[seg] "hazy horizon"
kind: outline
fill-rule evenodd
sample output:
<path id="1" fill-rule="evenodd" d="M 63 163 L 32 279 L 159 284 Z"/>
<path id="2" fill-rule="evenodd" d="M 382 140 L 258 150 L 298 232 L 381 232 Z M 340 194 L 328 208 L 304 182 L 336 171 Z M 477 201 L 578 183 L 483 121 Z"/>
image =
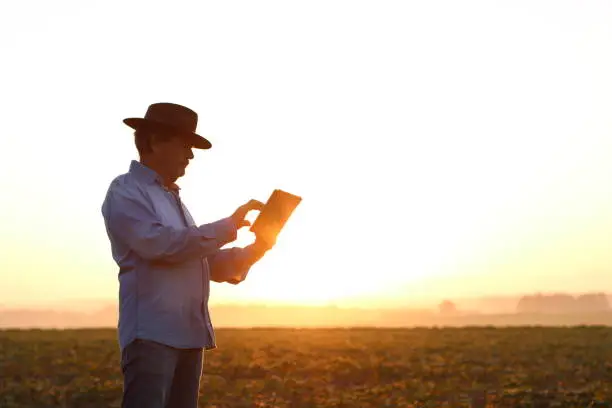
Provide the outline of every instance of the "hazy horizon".
<path id="1" fill-rule="evenodd" d="M 345 304 L 333 302 L 324 302 L 316 304 L 304 304 L 297 302 L 277 302 L 255 301 L 248 302 L 240 301 L 222 301 L 210 302 L 211 307 L 265 307 L 283 309 L 301 308 L 310 309 L 333 308 L 349 310 L 370 310 L 374 311 L 397 310 L 437 310 L 443 302 L 449 301 L 455 304 L 460 311 L 487 313 L 514 312 L 520 299 L 525 297 L 536 296 L 550 297 L 555 296 L 569 296 L 575 298 L 586 295 L 604 294 L 612 305 L 612 292 L 598 291 L 577 292 L 541 291 L 539 292 L 520 293 L 514 294 L 465 297 L 449 297 L 420 302 L 409 299 L 405 302 L 389 303 L 382 305 L 375 305 L 368 303 Z M 0 310 L 51 310 L 61 312 L 81 312 L 90 313 L 118 306 L 118 299 L 110 297 L 106 298 L 76 297 L 43 302 L 27 303 L 16 302 L 12 303 L 0 303 Z"/>
<path id="2" fill-rule="evenodd" d="M 131 131 L 121 122 L 124 117 L 142 116 L 150 102 L 171 101 L 191 107 L 201 115 L 198 130 L 214 144 L 210 151 L 198 152 L 180 181 L 183 200 L 199 224 L 225 217 L 249 198 L 265 200 L 276 187 L 304 197 L 273 248 L 240 285 L 212 284 L 211 303 L 286 303 L 381 308 L 405 304 L 434 304 L 445 299 L 541 292 L 586 292 L 612 289 L 612 75 L 612 2 L 548 1 L 493 2 L 481 0 L 425 2 L 311 1 L 304 4 L 280 1 L 213 3 L 178 1 L 171 6 L 153 2 L 32 1 L 0 5 L 0 28 L 3 129 L 0 138 L 0 185 L 5 193 L 0 200 L 0 304 L 43 304 L 78 298 L 117 299 L 118 281 L 100 210 L 108 184 L 137 158 Z M 248 244 L 253 236 L 243 231 L 234 245 Z"/>
<path id="3" fill-rule="evenodd" d="M 587 302 L 578 302 L 576 297 L 563 295 L 559 296 L 540 297 L 534 302 L 528 302 L 523 298 L 495 298 L 476 300 L 471 304 L 460 301 L 434 307 L 411 308 L 407 307 L 385 308 L 350 308 L 331 305 L 275 305 L 238 303 L 234 304 L 214 304 L 209 307 L 216 328 L 241 328 L 245 329 L 258 327 L 293 328 L 337 328 L 360 327 L 383 328 L 448 327 L 463 327 L 556 326 L 612 326 L 612 310 L 610 306 L 612 295 L 606 295 L 604 299 L 593 297 Z M 81 307 L 47 308 L 0 308 L 0 330 L 13 329 L 72 329 L 105 328 L 117 330 L 118 308 L 116 302 L 109 301 L 102 304 L 80 304 Z"/>

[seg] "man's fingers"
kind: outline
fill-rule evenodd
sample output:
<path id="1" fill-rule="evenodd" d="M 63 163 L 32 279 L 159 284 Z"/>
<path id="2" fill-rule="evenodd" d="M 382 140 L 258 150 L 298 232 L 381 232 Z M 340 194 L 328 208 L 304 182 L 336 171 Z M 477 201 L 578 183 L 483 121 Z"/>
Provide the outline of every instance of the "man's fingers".
<path id="1" fill-rule="evenodd" d="M 259 200 L 251 199 L 246 203 L 241 206 L 234 212 L 233 216 L 234 220 L 238 223 L 239 227 L 246 226 L 250 225 L 250 223 L 246 224 L 242 223 L 242 220 L 244 220 L 248 212 L 252 210 L 256 210 L 260 211 L 264 208 L 264 204 Z"/>
<path id="2" fill-rule="evenodd" d="M 270 238 L 266 239 L 260 236 L 256 236 L 256 244 L 260 247 L 265 249 L 268 250 L 275 246 L 276 242 L 276 238 Z"/>
<path id="3" fill-rule="evenodd" d="M 246 205 L 246 209 L 247 208 L 250 210 L 261 210 L 264 208 L 264 204 L 260 201 L 255 199 L 251 199 Z"/>

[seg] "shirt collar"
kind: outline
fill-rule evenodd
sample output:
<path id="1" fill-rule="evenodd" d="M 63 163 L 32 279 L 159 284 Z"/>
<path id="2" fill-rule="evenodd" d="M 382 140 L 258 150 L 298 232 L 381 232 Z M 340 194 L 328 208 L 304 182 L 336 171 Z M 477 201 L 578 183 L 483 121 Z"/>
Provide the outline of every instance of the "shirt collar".
<path id="1" fill-rule="evenodd" d="M 173 183 L 172 184 L 172 185 L 168 187 L 163 187 L 170 191 L 175 193 L 178 194 L 180 190 L 180 188 L 177 184 Z"/>
<path id="2" fill-rule="evenodd" d="M 137 178 L 143 181 L 151 184 L 156 183 L 163 187 L 164 189 L 178 193 L 180 187 L 174 183 L 170 187 L 166 187 L 163 185 L 163 181 L 159 174 L 150 168 L 135 160 L 131 160 L 129 171 Z"/>
<path id="3" fill-rule="evenodd" d="M 162 184 L 162 180 L 158 173 L 150 168 L 135 160 L 131 160 L 129 171 L 137 178 L 148 183 L 152 183 L 156 182 Z"/>

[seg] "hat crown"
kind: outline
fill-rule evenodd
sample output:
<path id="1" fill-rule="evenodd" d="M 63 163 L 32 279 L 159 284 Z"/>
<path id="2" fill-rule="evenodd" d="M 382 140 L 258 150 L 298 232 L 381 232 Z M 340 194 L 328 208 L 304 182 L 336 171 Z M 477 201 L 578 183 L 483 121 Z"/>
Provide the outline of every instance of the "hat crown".
<path id="1" fill-rule="evenodd" d="M 148 129 L 163 132 L 168 132 L 188 138 L 195 148 L 202 149 L 209 149 L 212 145 L 207 139 L 197 134 L 196 129 L 198 122 L 198 116 L 196 112 L 191 109 L 181 105 L 167 102 L 160 102 L 149 105 L 144 118 L 137 118 L 133 117 L 124 119 L 123 122 L 130 127 L 136 130 L 141 129 Z"/>
<path id="2" fill-rule="evenodd" d="M 196 112 L 184 106 L 176 104 L 163 102 L 165 103 L 156 103 L 149 106 L 145 115 L 145 119 L 171 126 L 185 131 L 192 132 L 196 130 L 198 120 L 198 116 Z"/>

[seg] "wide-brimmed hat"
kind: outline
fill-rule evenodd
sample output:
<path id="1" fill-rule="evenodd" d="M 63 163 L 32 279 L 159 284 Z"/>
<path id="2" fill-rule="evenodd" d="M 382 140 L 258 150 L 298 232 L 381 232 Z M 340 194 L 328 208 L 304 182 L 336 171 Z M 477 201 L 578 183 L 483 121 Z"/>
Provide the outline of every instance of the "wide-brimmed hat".
<path id="1" fill-rule="evenodd" d="M 211 142 L 196 133 L 196 129 L 198 120 L 198 116 L 196 112 L 184 106 L 172 103 L 156 103 L 149 106 L 144 118 L 127 118 L 123 120 L 125 124 L 134 129 L 140 129 L 144 128 L 166 132 L 184 137 L 190 141 L 196 149 L 208 149 L 212 147 Z"/>

